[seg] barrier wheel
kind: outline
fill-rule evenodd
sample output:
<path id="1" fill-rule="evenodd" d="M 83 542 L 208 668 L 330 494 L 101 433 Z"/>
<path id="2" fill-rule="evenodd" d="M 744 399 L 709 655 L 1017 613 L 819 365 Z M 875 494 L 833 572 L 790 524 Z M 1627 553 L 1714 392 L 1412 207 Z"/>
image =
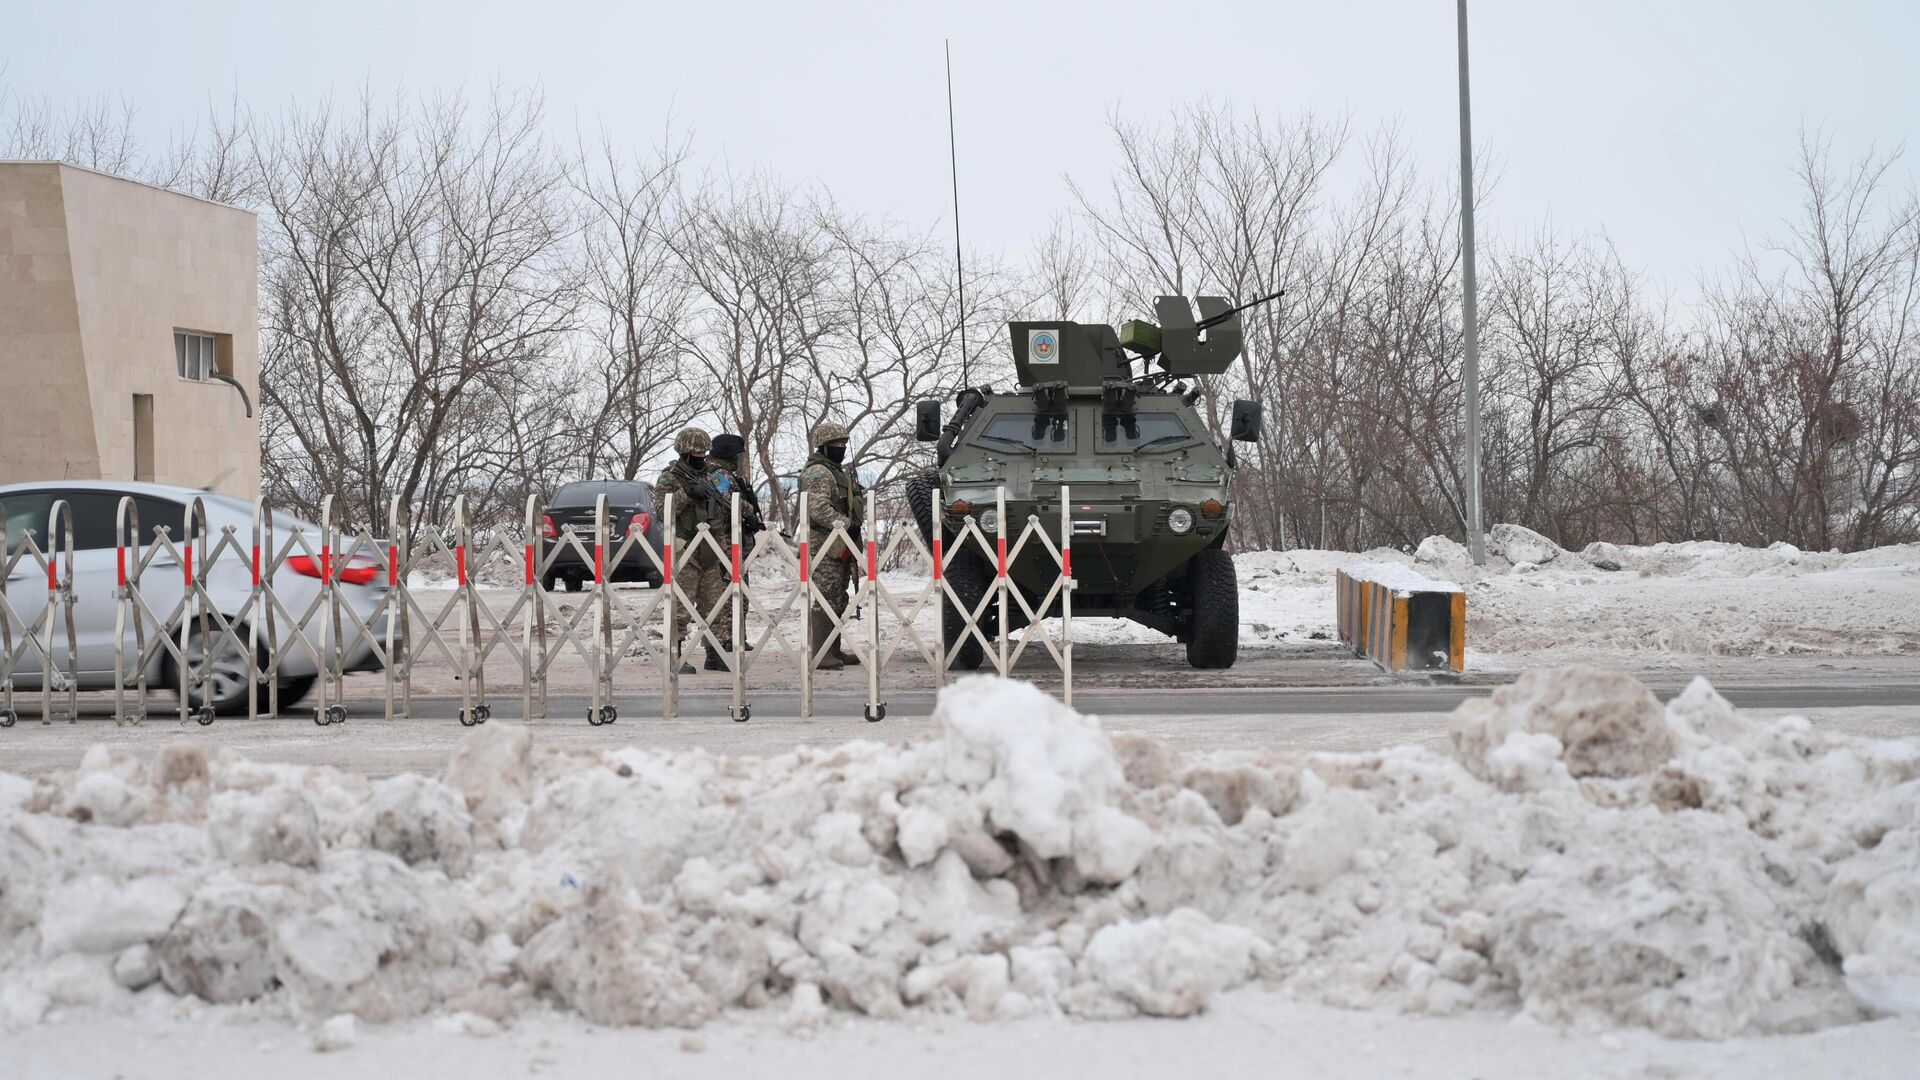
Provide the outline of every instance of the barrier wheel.
<path id="1" fill-rule="evenodd" d="M 347 710 L 345 706 L 340 704 L 330 705 L 326 710 L 326 717 L 328 725 L 344 723 L 347 718 Z"/>
<path id="2" fill-rule="evenodd" d="M 473 709 L 476 724 L 483 724 L 490 720 L 491 714 L 490 706 L 482 704 L 477 706 Z"/>
<path id="3" fill-rule="evenodd" d="M 734 711 L 732 718 L 735 722 L 747 722 L 750 718 L 751 712 L 751 708 L 750 704 L 744 704 Z"/>
<path id="4" fill-rule="evenodd" d="M 886 717 L 887 707 L 884 702 L 877 705 L 869 705 L 864 710 L 865 719 L 870 723 L 882 721 Z"/>
<path id="5" fill-rule="evenodd" d="M 14 726 L 18 720 L 17 713 L 13 710 L 8 709 L 4 710 L 0 710 L 0 728 L 9 728 Z"/>
<path id="6" fill-rule="evenodd" d="M 611 725 L 617 721 L 617 711 L 616 707 L 609 704 L 601 707 L 600 713 L 601 717 L 600 723 L 603 725 Z"/>
<path id="7" fill-rule="evenodd" d="M 473 710 L 461 709 L 458 714 L 458 718 L 461 725 L 465 727 L 475 727 L 480 721 L 477 715 L 478 709 Z"/>
<path id="8" fill-rule="evenodd" d="M 210 726 L 215 720 L 215 709 L 211 706 L 203 706 L 192 710 L 190 715 L 201 727 Z"/>

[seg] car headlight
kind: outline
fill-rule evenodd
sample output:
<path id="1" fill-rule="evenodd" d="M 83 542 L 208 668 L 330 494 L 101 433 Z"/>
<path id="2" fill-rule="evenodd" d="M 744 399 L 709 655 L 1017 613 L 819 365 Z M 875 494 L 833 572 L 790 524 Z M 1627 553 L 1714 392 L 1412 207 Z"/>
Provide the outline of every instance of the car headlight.
<path id="1" fill-rule="evenodd" d="M 1185 507 L 1176 507 L 1169 513 L 1168 522 L 1169 528 L 1176 534 L 1185 534 L 1191 531 L 1194 523 L 1193 513 Z"/>
<path id="2" fill-rule="evenodd" d="M 983 530 L 989 533 L 994 533 L 997 529 L 999 521 L 997 509 L 987 509 L 980 516 L 980 521 Z"/>

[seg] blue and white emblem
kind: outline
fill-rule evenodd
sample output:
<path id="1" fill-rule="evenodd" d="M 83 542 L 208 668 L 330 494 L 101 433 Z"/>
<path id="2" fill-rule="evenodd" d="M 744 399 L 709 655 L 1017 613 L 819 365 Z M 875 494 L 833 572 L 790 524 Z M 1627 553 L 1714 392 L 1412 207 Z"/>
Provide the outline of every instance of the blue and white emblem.
<path id="1" fill-rule="evenodd" d="M 1045 364 L 1058 364 L 1059 344 L 1056 331 L 1052 329 L 1034 329 L 1029 331 L 1028 363 L 1036 365 Z"/>

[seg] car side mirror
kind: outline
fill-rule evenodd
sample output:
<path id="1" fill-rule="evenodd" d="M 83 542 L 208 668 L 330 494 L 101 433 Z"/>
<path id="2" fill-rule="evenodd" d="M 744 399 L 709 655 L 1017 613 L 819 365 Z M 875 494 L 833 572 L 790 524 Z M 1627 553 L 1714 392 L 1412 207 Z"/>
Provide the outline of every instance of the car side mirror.
<path id="1" fill-rule="evenodd" d="M 1242 442 L 1256 442 L 1260 439 L 1262 419 L 1262 407 L 1259 401 L 1241 399 L 1234 402 L 1232 410 L 1230 436 L 1233 441 Z"/>
<path id="2" fill-rule="evenodd" d="M 932 442 L 940 439 L 942 426 L 941 407 L 939 400 L 922 400 L 917 403 L 915 437 L 918 442 Z"/>

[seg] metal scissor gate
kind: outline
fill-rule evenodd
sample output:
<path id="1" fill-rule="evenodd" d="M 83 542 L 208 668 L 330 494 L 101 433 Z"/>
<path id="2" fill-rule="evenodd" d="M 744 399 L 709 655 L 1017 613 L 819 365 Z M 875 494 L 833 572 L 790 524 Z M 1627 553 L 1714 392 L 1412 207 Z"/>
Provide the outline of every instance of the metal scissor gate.
<path id="1" fill-rule="evenodd" d="M 16 682 L 37 682 L 43 719 L 53 719 L 57 692 L 69 720 L 77 715 L 80 684 L 74 613 L 76 605 L 113 604 L 112 685 L 116 721 L 137 724 L 162 707 L 184 722 L 213 723 L 212 690 L 220 679 L 244 681 L 248 716 L 279 715 L 282 685 L 312 681 L 312 720 L 323 726 L 348 720 L 347 675 L 377 671 L 385 719 L 411 715 L 423 656 L 442 658 L 459 686 L 461 724 L 484 724 L 493 713 L 488 677 L 517 671 L 521 716 L 546 719 L 557 660 L 576 655 L 586 667 L 589 725 L 613 724 L 621 697 L 658 694 L 662 716 L 678 715 L 681 659 L 710 649 L 723 660 L 734 721 L 751 718 L 750 674 L 794 672 L 802 716 L 813 716 L 817 664 L 839 648 L 859 658 L 866 681 L 865 719 L 882 720 L 897 658 L 918 659 L 942 686 L 964 648 L 977 643 L 990 667 L 1004 676 L 1036 641 L 1059 668 L 1069 705 L 1073 681 L 1071 532 L 1064 486 L 1058 523 L 1031 517 L 1010 534 L 1002 490 L 990 532 L 969 515 L 953 539 L 927 542 L 912 521 L 879 519 L 871 504 L 857 537 L 843 525 L 818 545 L 807 540 L 807 495 L 800 495 L 797 538 L 767 530 L 744 542 L 734 492 L 731 535 L 717 536 L 705 526 L 655 547 L 641 527 L 615 528 L 602 495 L 589 532 L 567 526 L 551 538 L 543 534 L 544 502 L 530 497 L 520 522 L 474 525 L 461 496 L 447 524 L 416 528 L 397 499 L 389 505 L 384 537 L 340 524 L 332 496 L 323 500 L 319 524 L 294 527 L 256 503 L 249 530 L 228 523 L 214 529 L 202 499 L 189 502 L 180 539 L 167 527 L 142 529 L 134 499 L 122 499 L 117 513 L 112 596 L 76 596 L 72 512 L 64 501 L 51 507 L 44 547 L 30 527 L 0 561 L 0 727 L 14 724 Z M 571 607 L 542 583 L 564 554 L 591 570 L 591 582 Z M 852 590 L 841 612 L 813 581 L 827 559 L 847 558 Z M 978 557 L 993 573 L 978 597 L 964 596 L 949 574 L 962 557 Z M 726 586 L 703 610 L 691 586 L 697 564 L 723 567 Z M 612 568 L 637 562 L 662 582 L 646 591 L 613 588 Z M 1051 585 L 1031 602 L 1010 571 L 1023 558 L 1042 567 Z M 643 664 L 651 648 L 658 685 L 621 690 L 616 677 Z M 660 512 L 672 524 L 673 496 L 667 494 Z M 450 565 L 451 587 L 431 579 Z"/>

